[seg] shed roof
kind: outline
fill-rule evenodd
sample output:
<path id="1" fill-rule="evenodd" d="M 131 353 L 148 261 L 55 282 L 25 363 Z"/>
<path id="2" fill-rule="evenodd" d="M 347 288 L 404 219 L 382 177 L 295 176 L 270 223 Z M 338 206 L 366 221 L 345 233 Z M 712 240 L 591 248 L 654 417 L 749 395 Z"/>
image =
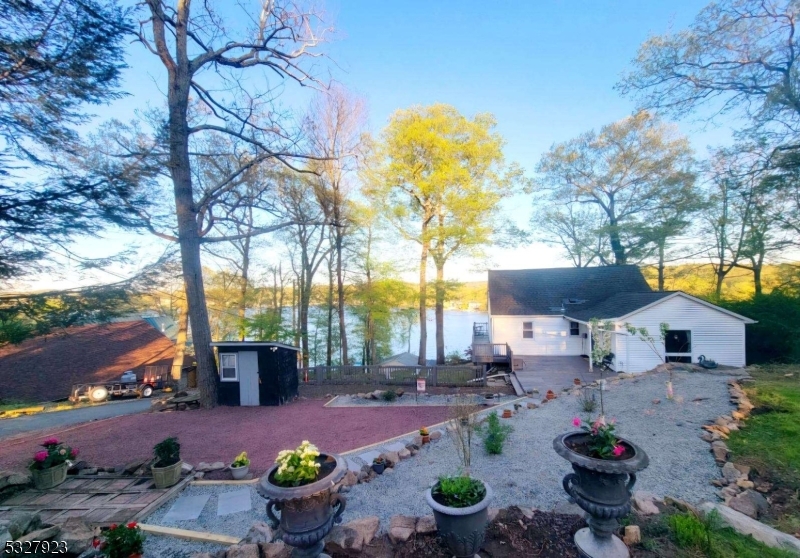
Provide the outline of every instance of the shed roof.
<path id="1" fill-rule="evenodd" d="M 119 379 L 123 371 L 132 370 L 142 376 L 146 365 L 171 365 L 175 348 L 172 342 L 145 321 L 137 320 L 71 327 L 61 332 L 29 339 L 18 345 L 6 345 L 0 349 L 0 376 L 3 398 L 27 401 L 50 401 L 68 397 L 72 384 L 81 383 L 104 383 Z"/>
<path id="2" fill-rule="evenodd" d="M 652 294 L 652 290 L 637 266 L 628 265 L 581 268 L 560 268 L 517 270 L 488 270 L 488 284 L 491 315 L 573 315 L 600 304 L 621 293 L 636 293 L 644 295 Z"/>
<path id="3" fill-rule="evenodd" d="M 255 346 L 274 346 L 296 351 L 300 351 L 300 347 L 293 346 L 278 342 L 241 341 L 216 341 L 209 344 L 213 347 L 241 347 L 243 348 Z"/>

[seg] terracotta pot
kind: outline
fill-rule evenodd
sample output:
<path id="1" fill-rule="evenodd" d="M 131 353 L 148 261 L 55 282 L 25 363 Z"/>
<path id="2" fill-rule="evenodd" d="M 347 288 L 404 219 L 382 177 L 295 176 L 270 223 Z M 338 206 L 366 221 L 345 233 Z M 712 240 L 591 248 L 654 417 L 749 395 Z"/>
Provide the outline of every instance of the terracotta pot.
<path id="1" fill-rule="evenodd" d="M 39 470 L 35 469 L 31 471 L 34 483 L 36 489 L 43 490 L 49 489 L 59 485 L 66 480 L 68 467 L 66 462 L 47 469 Z"/>
<path id="2" fill-rule="evenodd" d="M 574 385 L 581 385 L 581 380 L 578 378 L 573 379 Z"/>
<path id="3" fill-rule="evenodd" d="M 440 504 L 434 500 L 431 487 L 426 493 L 426 501 L 433 510 L 438 532 L 453 554 L 458 558 L 472 558 L 480 549 L 484 541 L 486 527 L 488 523 L 488 507 L 492 497 L 492 490 L 488 484 L 483 483 L 486 490 L 486 496 L 481 502 L 466 508 L 454 508 Z"/>
<path id="4" fill-rule="evenodd" d="M 512 411 L 508 409 L 506 409 L 503 411 L 502 418 L 511 418 L 512 416 Z"/>
<path id="5" fill-rule="evenodd" d="M 548 390 L 546 393 L 546 399 L 548 400 L 552 400 L 556 398 L 556 397 L 555 393 L 551 390 Z"/>
<path id="6" fill-rule="evenodd" d="M 421 436 L 423 445 L 424 444 L 426 444 L 430 443 L 430 435 L 423 435 L 425 436 Z"/>
<path id="7" fill-rule="evenodd" d="M 266 509 L 269 522 L 273 528 L 281 527 L 283 542 L 295 548 L 293 556 L 316 557 L 321 553 L 324 547 L 323 539 L 333 528 L 334 523 L 340 523 L 346 504 L 345 496 L 331 491 L 345 475 L 348 469 L 345 461 L 341 456 L 321 454 L 316 461 L 321 464 L 320 473 L 322 477 L 312 483 L 296 487 L 280 487 L 272 481 L 279 465 L 275 464 L 260 480 L 257 489 L 260 495 L 267 499 Z"/>

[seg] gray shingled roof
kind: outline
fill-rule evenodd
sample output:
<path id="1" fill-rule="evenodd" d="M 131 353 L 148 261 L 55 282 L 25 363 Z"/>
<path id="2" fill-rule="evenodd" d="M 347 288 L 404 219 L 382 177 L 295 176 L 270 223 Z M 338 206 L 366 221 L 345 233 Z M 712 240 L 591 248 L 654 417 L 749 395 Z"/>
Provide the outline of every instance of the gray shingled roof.
<path id="1" fill-rule="evenodd" d="M 674 293 L 674 291 L 665 291 L 663 292 L 653 292 L 619 293 L 608 298 L 591 307 L 575 311 L 571 307 L 567 307 L 565 314 L 572 318 L 583 321 L 588 321 L 593 318 L 604 319 L 608 319 L 621 317 L 662 299 Z"/>
<path id="2" fill-rule="evenodd" d="M 653 293 L 637 266 L 608 266 L 604 267 L 532 269 L 528 270 L 489 270 L 488 283 L 491 315 L 559 315 L 564 314 L 580 319 L 586 310 L 598 308 L 606 314 L 615 308 L 607 303 L 615 301 L 620 308 L 625 308 L 647 296 L 663 297 L 666 293 Z M 609 317 L 617 317 L 656 300 L 652 300 Z M 636 293 L 636 297 L 631 296 L 629 304 L 623 294 L 629 295 Z"/>

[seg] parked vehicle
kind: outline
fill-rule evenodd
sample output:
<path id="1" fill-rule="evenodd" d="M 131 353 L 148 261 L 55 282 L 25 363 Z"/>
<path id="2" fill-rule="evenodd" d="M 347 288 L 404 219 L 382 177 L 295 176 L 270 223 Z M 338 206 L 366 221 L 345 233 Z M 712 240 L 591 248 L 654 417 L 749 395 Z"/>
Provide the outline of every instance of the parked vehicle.
<path id="1" fill-rule="evenodd" d="M 168 371 L 169 366 L 146 366 L 144 374 L 140 380 L 133 371 L 127 371 L 122 374 L 120 381 L 103 384 L 77 384 L 73 385 L 70 393 L 69 400 L 75 402 L 82 401 L 101 402 L 112 398 L 133 397 L 141 397 L 148 398 L 152 396 L 155 390 L 165 388 L 169 383 L 170 377 Z"/>

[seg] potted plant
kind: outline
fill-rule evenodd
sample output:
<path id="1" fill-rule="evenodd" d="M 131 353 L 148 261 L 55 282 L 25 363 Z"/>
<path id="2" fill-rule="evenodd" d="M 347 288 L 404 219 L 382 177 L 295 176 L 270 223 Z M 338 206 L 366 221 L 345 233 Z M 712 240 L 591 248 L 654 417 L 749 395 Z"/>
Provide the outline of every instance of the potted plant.
<path id="1" fill-rule="evenodd" d="M 551 390 L 548 390 L 546 393 L 546 400 L 552 400 L 556 398 L 557 397 L 555 393 Z"/>
<path id="2" fill-rule="evenodd" d="M 175 485 L 180 479 L 182 462 L 180 458 L 180 445 L 176 437 L 168 437 L 154 447 L 155 462 L 151 467 L 156 487 L 159 488 L 166 488 Z"/>
<path id="3" fill-rule="evenodd" d="M 430 443 L 430 436 L 429 432 L 427 428 L 424 427 L 419 430 L 419 435 L 421 436 L 423 445 L 424 444 L 426 444 Z"/>
<path id="4" fill-rule="evenodd" d="M 580 386 L 581 384 L 582 383 L 580 378 L 574 378 L 573 381 L 575 386 Z"/>
<path id="5" fill-rule="evenodd" d="M 324 548 L 323 540 L 335 523 L 339 523 L 346 504 L 345 496 L 332 491 L 335 485 L 344 477 L 347 470 L 346 462 L 340 456 L 323 454 L 308 441 L 304 441 L 297 449 L 280 451 L 275 464 L 259 481 L 258 491 L 267 501 L 266 512 L 273 529 L 280 525 L 283 532 L 282 539 L 284 543 L 303 550 L 296 555 L 309 556 L 318 556 Z M 280 518 L 275 514 L 280 511 Z"/>
<path id="6" fill-rule="evenodd" d="M 636 473 L 649 466 L 649 458 L 643 450 L 630 441 L 617 437 L 615 433 L 615 420 L 607 421 L 602 415 L 592 422 L 584 422 L 578 417 L 573 418 L 573 425 L 581 430 L 560 435 L 552 442 L 556 453 L 570 462 L 574 472 L 565 476 L 562 482 L 564 489 L 577 504 L 589 514 L 588 527 L 577 531 L 573 539 L 580 552 L 588 556 L 628 556 L 627 546 L 614 534 L 619 528 L 618 518 L 626 516 L 630 511 L 631 491 L 636 481 Z"/>
<path id="7" fill-rule="evenodd" d="M 384 472 L 386 464 L 384 459 L 380 457 L 373 458 L 372 468 L 377 474 L 381 474 Z"/>
<path id="8" fill-rule="evenodd" d="M 78 449 L 73 449 L 61 443 L 55 438 L 48 438 L 41 445 L 44 449 L 35 454 L 29 466 L 33 479 L 36 488 L 42 490 L 52 488 L 64 482 L 66 478 L 69 465 L 68 461 L 75 458 L 78 453 Z"/>
<path id="9" fill-rule="evenodd" d="M 241 452 L 233 461 L 230 467 L 232 476 L 236 480 L 244 479 L 248 475 L 250 462 L 246 452 Z"/>
<path id="10" fill-rule="evenodd" d="M 512 411 L 509 409 L 504 409 L 503 411 L 502 418 L 506 418 L 507 419 L 512 417 Z"/>
<path id="11" fill-rule="evenodd" d="M 100 545 L 100 549 L 102 553 L 110 558 L 141 558 L 143 552 L 144 536 L 136 522 L 132 522 L 125 525 L 112 524 L 108 530 L 104 533 L 104 540 Z"/>

